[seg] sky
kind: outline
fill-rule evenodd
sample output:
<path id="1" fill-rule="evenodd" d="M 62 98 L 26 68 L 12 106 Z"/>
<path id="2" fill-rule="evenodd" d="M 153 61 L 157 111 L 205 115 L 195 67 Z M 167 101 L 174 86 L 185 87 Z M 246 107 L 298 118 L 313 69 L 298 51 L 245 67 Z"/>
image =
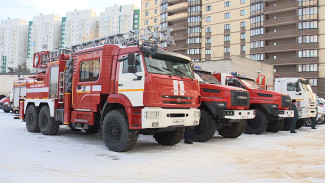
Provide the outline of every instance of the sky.
<path id="1" fill-rule="evenodd" d="M 120 0 L 116 1 L 112 0 L 0 0 L 0 20 L 7 20 L 8 18 L 13 19 L 20 18 L 29 21 L 33 20 L 33 16 L 38 16 L 42 13 L 43 15 L 50 14 L 56 14 L 62 17 L 66 15 L 66 12 L 70 11 L 74 11 L 75 9 L 79 10 L 92 9 L 96 10 L 98 17 L 100 12 L 104 12 L 106 6 L 107 7 L 117 5 L 134 4 L 141 8 L 141 0 Z"/>

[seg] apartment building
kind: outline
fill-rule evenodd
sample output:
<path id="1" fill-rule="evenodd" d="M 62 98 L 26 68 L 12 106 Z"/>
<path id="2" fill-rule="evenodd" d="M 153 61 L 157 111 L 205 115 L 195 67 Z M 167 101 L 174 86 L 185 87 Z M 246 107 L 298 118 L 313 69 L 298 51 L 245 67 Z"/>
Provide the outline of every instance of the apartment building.
<path id="1" fill-rule="evenodd" d="M 52 14 L 48 15 L 44 15 L 42 14 L 39 16 L 34 16 L 32 21 L 29 22 L 28 34 L 27 41 L 28 39 L 27 50 L 27 66 L 32 69 L 33 55 L 33 54 L 40 51 L 44 51 L 53 50 L 60 47 L 60 37 L 61 31 L 60 33 L 61 18 L 60 16 Z"/>
<path id="2" fill-rule="evenodd" d="M 67 12 L 65 17 L 62 18 L 61 29 L 61 47 L 71 46 L 72 45 L 88 41 L 94 39 L 98 37 L 98 32 L 99 28 L 98 17 L 96 11 L 90 9 L 88 10 L 76 10 L 71 12 Z"/>
<path id="3" fill-rule="evenodd" d="M 189 55 L 193 61 L 203 61 L 210 60 L 229 59 L 231 55 L 235 55 L 244 57 L 250 54 L 249 43 L 249 33 L 250 29 L 249 25 L 249 14 L 250 2 L 246 2 L 246 0 L 231 1 L 217 0 L 219 1 L 203 0 L 161 0 L 160 2 L 157 0 L 142 0 L 141 21 L 141 27 L 145 27 L 149 25 L 155 25 L 159 24 L 163 29 L 167 27 L 173 29 L 172 35 L 176 45 L 166 47 L 170 50 Z"/>
<path id="4" fill-rule="evenodd" d="M 324 39 L 325 27 L 325 1 L 321 0 L 260 0 L 251 0 L 250 12 L 251 16 L 250 24 L 251 30 L 251 59 L 259 61 L 263 61 L 274 65 L 274 73 L 280 77 L 302 77 L 310 79 L 313 90 L 321 97 L 325 97 L 325 86 L 321 83 L 325 83 L 325 43 Z"/>
<path id="5" fill-rule="evenodd" d="M 117 33 L 125 33 L 129 31 L 130 30 L 135 30 L 139 29 L 140 11 L 136 6 L 131 4 L 131 5 L 116 6 L 110 7 L 106 7 L 104 12 L 100 12 L 99 23 L 99 37 L 102 37 Z"/>
<path id="6" fill-rule="evenodd" d="M 2 72 L 8 72 L 8 67 L 16 68 L 17 66 L 22 64 L 25 60 L 26 56 L 26 49 L 27 39 L 26 41 L 28 28 L 27 21 L 20 19 L 10 19 L 6 20 L 2 20 L 0 26 L 0 68 Z"/>

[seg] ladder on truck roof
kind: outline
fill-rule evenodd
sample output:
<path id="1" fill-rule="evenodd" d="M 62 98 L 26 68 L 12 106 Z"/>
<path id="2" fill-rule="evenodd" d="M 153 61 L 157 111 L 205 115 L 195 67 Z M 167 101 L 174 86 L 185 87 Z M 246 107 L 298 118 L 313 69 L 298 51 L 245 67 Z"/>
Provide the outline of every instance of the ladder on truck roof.
<path id="1" fill-rule="evenodd" d="M 34 68 L 44 68 L 44 64 L 54 61 L 58 59 L 60 55 L 65 54 L 72 54 L 77 51 L 88 48 L 105 45 L 110 44 L 115 44 L 125 46 L 141 45 L 145 44 L 149 45 L 156 44 L 162 44 L 164 43 L 168 45 L 174 45 L 174 41 L 171 36 L 172 29 L 168 28 L 162 29 L 158 25 L 154 26 L 150 26 L 142 29 L 129 31 L 128 33 L 122 34 L 115 34 L 101 38 L 96 39 L 67 47 L 58 49 L 53 51 L 49 51 L 48 54 L 42 54 L 41 59 L 40 57 L 40 62 L 43 67 L 41 67 L 34 63 Z"/>

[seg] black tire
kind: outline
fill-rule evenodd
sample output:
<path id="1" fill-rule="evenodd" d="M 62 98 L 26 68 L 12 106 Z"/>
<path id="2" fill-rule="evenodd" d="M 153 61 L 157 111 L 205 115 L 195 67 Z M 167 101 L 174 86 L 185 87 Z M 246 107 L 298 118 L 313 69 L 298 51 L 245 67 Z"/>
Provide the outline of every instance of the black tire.
<path id="1" fill-rule="evenodd" d="M 117 152 L 124 152 L 128 151 L 132 149 L 136 143 L 138 134 L 138 130 L 135 130 L 129 129 L 128 120 L 126 113 L 124 109 L 115 109 L 106 114 L 106 115 L 103 121 L 102 133 L 103 139 L 105 143 L 109 150 Z"/>
<path id="2" fill-rule="evenodd" d="M 238 122 L 230 122 L 230 121 L 224 124 L 223 128 L 218 130 L 219 135 L 220 135 L 226 138 L 236 138 L 240 136 L 244 131 L 245 130 L 246 122 L 245 120 L 242 120 Z"/>
<path id="3" fill-rule="evenodd" d="M 26 111 L 25 118 L 26 123 L 26 127 L 28 131 L 28 132 L 35 133 L 40 132 L 38 119 L 39 115 L 38 112 L 38 108 L 33 105 L 29 105 Z"/>
<path id="4" fill-rule="evenodd" d="M 300 129 L 305 123 L 305 119 L 298 119 L 296 123 L 296 129 Z"/>
<path id="5" fill-rule="evenodd" d="M 50 116 L 50 111 L 48 107 L 47 106 L 43 106 L 40 111 L 39 116 L 39 126 L 40 130 L 43 135 L 56 135 L 58 133 L 59 129 L 59 123 L 55 121 L 53 117 Z"/>
<path id="6" fill-rule="evenodd" d="M 200 124 L 196 126 L 195 125 L 194 130 L 191 131 L 190 135 L 190 139 L 196 142 L 204 142 L 210 140 L 214 135 L 217 128 L 216 126 L 216 122 L 212 115 L 207 111 L 203 109 L 201 109 L 201 115 L 199 123 Z"/>
<path id="7" fill-rule="evenodd" d="M 6 113 L 9 113 L 11 111 L 7 109 L 2 110 Z"/>
<path id="8" fill-rule="evenodd" d="M 163 145 L 170 146 L 174 145 L 180 142 L 184 137 L 185 128 L 183 127 L 179 127 L 172 131 L 158 132 L 156 132 L 153 136 L 158 143 L 159 144 Z"/>
<path id="9" fill-rule="evenodd" d="M 304 125 L 308 127 L 311 127 L 312 125 L 312 119 L 308 118 L 305 120 L 304 121 Z"/>
<path id="10" fill-rule="evenodd" d="M 283 131 L 287 131 L 290 130 L 290 122 L 291 118 L 286 118 L 285 117 L 283 126 L 281 130 Z"/>
<path id="11" fill-rule="evenodd" d="M 258 109 L 256 109 L 256 115 L 254 119 L 251 119 L 247 120 L 245 129 L 245 133 L 250 134 L 261 134 L 266 131 L 268 123 L 268 120 L 266 115 L 262 110 Z"/>
<path id="12" fill-rule="evenodd" d="M 278 119 L 276 120 L 272 120 L 268 125 L 266 130 L 267 132 L 271 132 L 275 133 L 279 131 L 283 128 L 284 123 L 284 119 Z"/>

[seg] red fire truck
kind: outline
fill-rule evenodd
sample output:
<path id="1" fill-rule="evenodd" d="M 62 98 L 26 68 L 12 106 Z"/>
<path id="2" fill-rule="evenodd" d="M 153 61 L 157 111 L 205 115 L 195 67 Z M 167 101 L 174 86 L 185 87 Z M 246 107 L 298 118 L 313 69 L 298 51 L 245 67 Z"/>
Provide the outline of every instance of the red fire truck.
<path id="1" fill-rule="evenodd" d="M 245 132 L 249 134 L 260 134 L 265 131 L 272 132 L 277 132 L 282 129 L 284 122 L 284 118 L 293 117 L 293 110 L 289 110 L 291 104 L 291 100 L 290 96 L 285 94 L 272 91 L 265 90 L 254 81 L 253 79 L 238 75 L 237 73 L 233 73 L 232 75 L 223 73 L 214 73 L 213 76 L 218 79 L 221 83 L 226 85 L 238 87 L 248 90 L 250 95 L 250 109 L 256 109 L 256 114 L 255 119 L 247 120 L 246 125 Z"/>
<path id="2" fill-rule="evenodd" d="M 221 85 L 219 81 L 212 76 L 211 72 L 206 71 L 201 68 L 195 67 L 194 70 L 196 78 L 199 80 L 200 88 L 201 100 L 201 104 L 200 108 L 201 112 L 201 116 L 199 125 L 195 126 L 192 134 L 191 135 L 191 139 L 194 141 L 204 142 L 212 138 L 216 130 L 218 130 L 219 135 L 228 138 L 235 138 L 239 136 L 243 133 L 247 119 L 253 119 L 255 116 L 255 110 L 249 110 L 250 98 L 248 91 L 244 89 L 235 87 Z"/>
<path id="3" fill-rule="evenodd" d="M 27 82 L 26 98 L 20 101 L 20 115 L 26 122 L 28 132 L 40 132 L 45 135 L 54 135 L 58 133 L 60 125 L 69 125 L 73 128 L 81 128 L 89 133 L 96 133 L 101 129 L 103 139 L 108 149 L 118 152 L 131 150 L 137 141 L 138 134 L 153 135 L 158 144 L 167 145 L 173 145 L 177 143 L 183 138 L 185 126 L 194 126 L 199 124 L 200 112 L 198 108 L 200 104 L 199 85 L 193 74 L 190 64 L 190 58 L 183 55 L 159 48 L 157 44 L 163 42 L 172 43 L 170 36 L 170 30 L 158 30 L 158 27 L 150 27 L 134 32 L 130 32 L 126 35 L 119 34 L 73 46 L 69 49 L 65 49 L 52 52 L 40 52 L 34 54 L 34 67 L 40 70 L 34 80 Z"/>

